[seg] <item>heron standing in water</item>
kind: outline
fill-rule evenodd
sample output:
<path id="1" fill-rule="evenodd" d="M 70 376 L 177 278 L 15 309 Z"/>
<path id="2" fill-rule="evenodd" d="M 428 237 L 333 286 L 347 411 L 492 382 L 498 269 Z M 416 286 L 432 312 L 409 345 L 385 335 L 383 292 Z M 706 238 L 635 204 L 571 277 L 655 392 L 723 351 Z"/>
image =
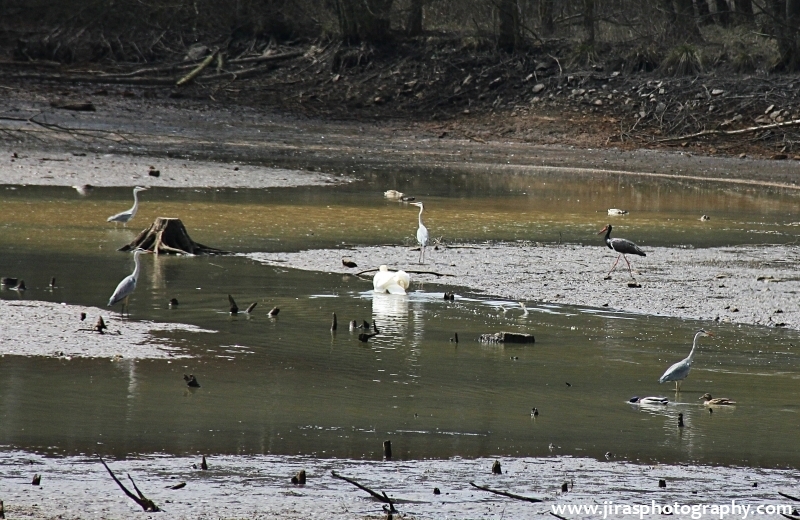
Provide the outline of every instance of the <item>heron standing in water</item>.
<path id="1" fill-rule="evenodd" d="M 140 262 L 139 257 L 143 250 L 137 249 L 134 254 L 135 267 L 133 273 L 122 280 L 118 285 L 109 300 L 107 306 L 112 306 L 122 301 L 121 315 L 124 315 L 125 308 L 128 307 L 128 301 L 129 297 L 135 290 L 140 271 Z"/>
<path id="2" fill-rule="evenodd" d="M 420 208 L 419 217 L 419 226 L 416 235 L 417 240 L 420 246 L 420 264 L 424 263 L 424 254 L 425 248 L 428 242 L 429 236 L 428 230 L 424 225 L 422 219 L 422 214 L 424 210 L 423 202 L 412 202 L 411 205 L 417 206 Z"/>
<path id="3" fill-rule="evenodd" d="M 133 189 L 134 203 L 133 207 L 128 210 L 109 217 L 108 217 L 107 221 L 116 223 L 120 222 L 126 225 L 135 215 L 138 209 L 138 192 L 147 190 L 147 188 L 138 186 Z"/>
<path id="4" fill-rule="evenodd" d="M 634 243 L 628 240 L 620 238 L 611 238 L 610 236 L 612 229 L 611 224 L 607 224 L 598 234 L 606 233 L 604 240 L 609 248 L 619 253 L 620 254 L 608 274 L 609 276 L 614 269 L 615 269 L 620 258 L 624 258 L 629 268 L 629 272 L 632 278 L 632 271 L 630 262 L 627 259 L 626 254 L 632 254 L 642 256 L 646 256 L 646 254 Z"/>
<path id="5" fill-rule="evenodd" d="M 690 371 L 692 361 L 697 345 L 698 337 L 705 336 L 713 337 L 713 334 L 702 329 L 700 329 L 695 334 L 692 348 L 688 357 L 674 364 L 663 374 L 659 380 L 659 383 L 663 383 L 669 381 L 674 381 L 676 384 L 676 392 L 680 391 L 680 382 L 687 377 Z"/>

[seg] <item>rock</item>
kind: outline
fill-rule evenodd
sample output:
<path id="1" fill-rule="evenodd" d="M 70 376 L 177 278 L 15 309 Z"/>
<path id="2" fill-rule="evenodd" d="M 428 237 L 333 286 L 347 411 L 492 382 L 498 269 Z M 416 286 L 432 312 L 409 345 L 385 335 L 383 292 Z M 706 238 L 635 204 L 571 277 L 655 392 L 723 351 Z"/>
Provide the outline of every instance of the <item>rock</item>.
<path id="1" fill-rule="evenodd" d="M 724 90 L 720 89 L 714 89 L 711 91 L 711 95 L 714 96 L 718 96 L 724 93 Z"/>
<path id="2" fill-rule="evenodd" d="M 538 83 L 532 88 L 532 92 L 533 94 L 537 94 L 541 92 L 546 88 L 544 84 L 542 83 Z"/>

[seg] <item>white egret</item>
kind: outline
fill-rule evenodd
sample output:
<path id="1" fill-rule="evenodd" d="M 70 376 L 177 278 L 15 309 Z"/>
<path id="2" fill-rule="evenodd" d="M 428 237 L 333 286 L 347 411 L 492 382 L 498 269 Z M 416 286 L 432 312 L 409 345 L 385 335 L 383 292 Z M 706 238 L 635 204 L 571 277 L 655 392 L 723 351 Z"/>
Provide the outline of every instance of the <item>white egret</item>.
<path id="1" fill-rule="evenodd" d="M 412 202 L 411 205 L 417 206 L 420 208 L 419 217 L 419 225 L 416 236 L 417 240 L 420 245 L 420 263 L 424 263 L 424 254 L 425 248 L 428 242 L 429 236 L 428 230 L 424 225 L 422 219 L 422 214 L 424 210 L 423 202 Z"/>
<path id="2" fill-rule="evenodd" d="M 604 240 L 609 248 L 619 253 L 620 254 L 608 274 L 609 276 L 614 269 L 615 269 L 620 258 L 620 257 L 624 258 L 629 268 L 629 273 L 632 275 L 631 263 L 627 260 L 626 254 L 633 254 L 643 256 L 647 255 L 634 243 L 628 240 L 620 238 L 611 238 L 610 236 L 612 229 L 611 224 L 607 224 L 598 234 L 606 233 Z"/>
<path id="3" fill-rule="evenodd" d="M 410 285 L 410 276 L 404 271 L 391 272 L 386 265 L 381 265 L 378 272 L 375 275 L 373 279 L 374 293 L 406 294 L 406 290 Z"/>
<path id="4" fill-rule="evenodd" d="M 140 262 L 139 258 L 142 251 L 141 249 L 137 249 L 134 254 L 135 267 L 133 273 L 122 280 L 118 285 L 109 300 L 107 306 L 112 306 L 122 301 L 122 307 L 121 314 L 124 314 L 124 310 L 128 305 L 128 298 L 135 290 L 140 271 Z"/>
<path id="5" fill-rule="evenodd" d="M 702 336 L 708 336 L 712 337 L 715 335 L 702 329 L 700 329 L 695 333 L 692 348 L 688 357 L 674 364 L 663 374 L 659 380 L 659 383 L 663 383 L 669 381 L 674 381 L 676 384 L 676 392 L 680 390 L 680 382 L 687 377 L 690 371 L 692 361 L 697 345 L 698 338 Z"/>
<path id="6" fill-rule="evenodd" d="M 120 222 L 126 224 L 134 217 L 138 209 L 138 192 L 147 190 L 147 188 L 138 186 L 133 189 L 134 203 L 133 207 L 128 210 L 109 217 L 108 216 L 107 222 Z"/>
<path id="7" fill-rule="evenodd" d="M 705 400 L 704 404 L 708 406 L 727 405 L 735 405 L 736 401 L 731 400 L 727 398 L 713 398 L 710 393 L 706 393 L 698 399 Z"/>

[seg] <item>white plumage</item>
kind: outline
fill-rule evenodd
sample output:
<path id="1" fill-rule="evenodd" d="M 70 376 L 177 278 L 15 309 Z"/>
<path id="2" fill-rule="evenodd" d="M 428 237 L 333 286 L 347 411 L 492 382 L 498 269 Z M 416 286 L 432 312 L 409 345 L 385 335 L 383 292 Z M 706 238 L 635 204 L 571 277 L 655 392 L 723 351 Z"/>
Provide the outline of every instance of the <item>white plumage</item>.
<path id="1" fill-rule="evenodd" d="M 128 210 L 109 217 L 108 216 L 107 222 L 121 222 L 126 225 L 135 215 L 138 209 L 138 192 L 146 190 L 148 188 L 140 187 L 135 187 L 133 190 L 134 200 L 134 204 L 132 208 Z"/>
<path id="2" fill-rule="evenodd" d="M 399 200 L 403 198 L 405 194 L 402 192 L 397 191 L 392 189 L 393 190 L 388 190 L 384 192 L 384 197 L 393 200 Z"/>
<path id="3" fill-rule="evenodd" d="M 374 293 L 406 294 L 406 290 L 410 285 L 410 276 L 406 272 L 401 270 L 394 272 L 389 271 L 387 265 L 381 265 L 378 272 L 374 276 L 373 281 Z"/>
<path id="4" fill-rule="evenodd" d="M 423 202 L 414 202 L 410 204 L 416 206 L 420 207 L 419 218 L 419 224 L 418 229 L 416 235 L 417 240 L 420 246 L 420 263 L 424 263 L 424 256 L 425 248 L 427 244 L 429 238 L 429 234 L 427 229 L 424 225 L 422 219 L 422 214 L 424 210 Z"/>

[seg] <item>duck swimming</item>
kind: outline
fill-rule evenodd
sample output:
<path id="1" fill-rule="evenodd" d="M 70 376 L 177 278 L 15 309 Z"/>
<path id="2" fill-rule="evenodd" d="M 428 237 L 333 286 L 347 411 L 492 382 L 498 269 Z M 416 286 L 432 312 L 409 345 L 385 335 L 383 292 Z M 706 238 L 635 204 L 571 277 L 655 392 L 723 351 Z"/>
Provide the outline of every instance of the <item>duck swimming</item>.
<path id="1" fill-rule="evenodd" d="M 668 398 L 664 397 L 643 397 L 633 396 L 629 401 L 630 403 L 644 405 L 665 405 L 669 404 Z"/>
<path id="2" fill-rule="evenodd" d="M 702 397 L 698 398 L 705 400 L 704 404 L 708 406 L 721 405 L 735 405 L 736 402 L 727 398 L 713 398 L 710 393 L 705 393 Z"/>

